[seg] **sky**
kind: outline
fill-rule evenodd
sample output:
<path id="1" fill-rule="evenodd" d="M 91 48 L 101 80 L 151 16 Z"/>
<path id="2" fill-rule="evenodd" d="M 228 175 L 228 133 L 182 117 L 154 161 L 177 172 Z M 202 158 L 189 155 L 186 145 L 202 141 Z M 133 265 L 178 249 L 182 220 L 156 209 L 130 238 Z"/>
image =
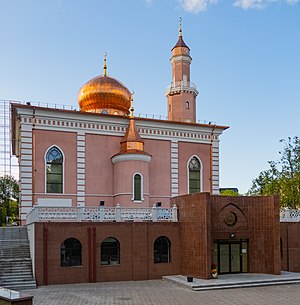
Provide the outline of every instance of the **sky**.
<path id="1" fill-rule="evenodd" d="M 115 77 L 135 92 L 135 113 L 167 116 L 167 105 L 164 93 L 171 80 L 171 50 L 177 41 L 179 20 L 182 16 L 183 39 L 190 48 L 192 58 L 191 79 L 196 85 L 199 92 L 197 99 L 197 120 L 231 126 L 221 135 L 220 150 L 220 187 L 237 187 L 242 194 L 248 191 L 259 172 L 268 168 L 268 161 L 280 159 L 279 152 L 283 147 L 279 140 L 299 135 L 300 97 L 300 1 L 296 0 L 100 0 L 0 0 L 0 100 L 33 101 L 43 103 L 67 105 L 77 107 L 77 94 L 81 86 L 96 75 L 102 74 L 103 56 L 107 51 L 108 75 Z"/>

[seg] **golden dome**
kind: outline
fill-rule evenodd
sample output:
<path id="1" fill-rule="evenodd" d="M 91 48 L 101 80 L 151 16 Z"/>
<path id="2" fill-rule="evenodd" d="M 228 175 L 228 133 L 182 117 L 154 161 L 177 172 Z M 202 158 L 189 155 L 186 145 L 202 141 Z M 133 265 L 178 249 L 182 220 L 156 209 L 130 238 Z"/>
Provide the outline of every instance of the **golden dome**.
<path id="1" fill-rule="evenodd" d="M 131 93 L 122 83 L 115 79 L 106 75 L 107 66 L 106 63 L 106 59 L 107 53 L 104 54 L 103 76 L 98 76 L 92 79 L 82 86 L 78 94 L 78 101 L 81 111 L 93 112 L 109 114 L 129 115 L 129 110 L 131 103 Z"/>
<path id="2" fill-rule="evenodd" d="M 79 106 L 82 111 L 104 113 L 113 114 L 128 115 L 131 102 L 131 93 L 122 83 L 115 79 L 111 77 L 105 75 L 103 76 L 98 76 L 92 79 L 82 86 L 78 94 L 78 100 Z"/>

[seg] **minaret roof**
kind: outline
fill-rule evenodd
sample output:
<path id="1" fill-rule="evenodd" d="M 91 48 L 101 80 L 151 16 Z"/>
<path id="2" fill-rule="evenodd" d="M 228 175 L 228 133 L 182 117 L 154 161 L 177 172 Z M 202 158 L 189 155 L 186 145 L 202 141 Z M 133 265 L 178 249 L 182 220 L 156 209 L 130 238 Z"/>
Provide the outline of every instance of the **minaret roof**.
<path id="1" fill-rule="evenodd" d="M 189 51 L 190 49 L 185 43 L 181 35 L 180 37 L 179 35 L 178 40 L 176 44 L 172 49 L 172 50 L 177 47 L 184 47 L 188 48 Z"/>
<path id="2" fill-rule="evenodd" d="M 180 20 L 179 31 L 179 35 L 178 40 L 176 44 L 172 49 L 172 50 L 177 47 L 185 47 L 189 49 L 187 50 L 190 50 L 188 46 L 185 43 L 182 36 L 182 19 L 180 16 L 179 22 Z"/>
<path id="3" fill-rule="evenodd" d="M 134 118 L 132 117 L 130 117 L 129 124 L 127 128 L 126 132 L 121 142 L 121 144 L 125 142 L 139 142 L 144 143 L 139 134 L 136 127 Z"/>
<path id="4" fill-rule="evenodd" d="M 121 143 L 121 150 L 119 154 L 133 153 L 142 154 L 147 154 L 144 150 L 144 142 L 140 136 L 140 135 L 136 127 L 135 121 L 134 118 L 134 108 L 132 103 L 133 101 L 133 95 L 132 93 L 131 104 L 129 119 L 129 123 L 125 134 L 123 138 L 120 143 Z"/>

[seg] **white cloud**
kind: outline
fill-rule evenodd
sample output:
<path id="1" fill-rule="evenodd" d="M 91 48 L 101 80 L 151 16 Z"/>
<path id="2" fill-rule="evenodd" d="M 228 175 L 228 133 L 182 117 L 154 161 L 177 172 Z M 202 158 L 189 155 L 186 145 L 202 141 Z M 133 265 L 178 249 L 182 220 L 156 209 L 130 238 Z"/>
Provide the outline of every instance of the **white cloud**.
<path id="1" fill-rule="evenodd" d="M 151 6 L 153 4 L 154 0 L 145 0 L 145 2 L 147 6 Z"/>
<path id="2" fill-rule="evenodd" d="M 245 10 L 252 9 L 261 9 L 271 5 L 275 3 L 284 3 L 289 5 L 293 5 L 299 2 L 300 0 L 232 0 L 233 6 L 241 8 Z M 197 14 L 206 10 L 209 5 L 217 4 L 223 0 L 176 0 L 180 7 L 187 12 Z M 143 0 L 146 6 L 150 7 L 154 4 L 155 0 Z M 62 0 L 57 0 L 59 4 Z"/>
<path id="3" fill-rule="evenodd" d="M 246 10 L 249 9 L 260 9 L 272 4 L 272 3 L 283 2 L 284 2 L 290 5 L 296 4 L 299 0 L 236 0 L 233 5 L 237 7 L 240 7 Z"/>
<path id="4" fill-rule="evenodd" d="M 219 2 L 219 0 L 177 0 L 180 5 L 185 11 L 198 14 L 200 11 L 204 11 L 206 10 L 208 5 L 213 4 L 215 4 Z"/>

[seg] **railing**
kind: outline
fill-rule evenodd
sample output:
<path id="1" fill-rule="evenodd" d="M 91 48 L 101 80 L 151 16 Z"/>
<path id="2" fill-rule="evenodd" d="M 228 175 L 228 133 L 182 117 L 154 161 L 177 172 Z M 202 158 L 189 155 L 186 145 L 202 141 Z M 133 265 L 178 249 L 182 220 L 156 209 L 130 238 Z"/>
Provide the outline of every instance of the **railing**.
<path id="1" fill-rule="evenodd" d="M 183 81 L 179 81 L 177 82 L 172 82 L 167 88 L 165 94 L 167 95 L 170 93 L 181 91 L 192 91 L 196 93 L 196 95 L 199 93 L 196 88 L 196 86 L 193 82 Z"/>
<path id="2" fill-rule="evenodd" d="M 126 221 L 169 221 L 176 222 L 178 221 L 177 214 L 177 208 L 175 204 L 172 208 L 163 208 L 154 206 L 149 208 L 122 208 L 119 204 L 115 207 L 47 207 L 35 206 L 28 214 L 26 220 L 27 224 L 38 222 L 48 221 L 63 222 L 63 221 L 70 222 L 92 221 L 96 222 L 113 221 L 119 222 Z"/>
<path id="3" fill-rule="evenodd" d="M 300 222 L 300 210 L 294 209 L 282 209 L 280 212 L 280 222 Z"/>
<path id="4" fill-rule="evenodd" d="M 1 100 L 0 98 L 0 103 L 2 102 L 6 102 L 18 104 L 28 104 L 28 103 L 33 106 L 51 108 L 56 109 L 67 110 L 80 111 L 79 107 L 78 106 L 68 105 L 56 104 L 52 103 L 38 102 L 33 101 L 27 102 L 23 101 L 5 100 Z M 135 117 L 150 119 L 162 120 L 167 121 L 169 120 L 168 116 L 154 114 L 144 113 L 134 113 Z M 197 120 L 197 122 L 195 123 L 202 124 L 211 124 L 216 125 L 216 121 L 206 120 Z M 173 116 L 172 121 L 182 122 L 186 122 L 185 119 L 181 118 L 174 118 Z M 185 82 L 193 85 L 189 88 L 195 88 L 193 83 L 189 82 Z M 173 83 L 168 87 L 171 88 L 171 87 Z"/>

